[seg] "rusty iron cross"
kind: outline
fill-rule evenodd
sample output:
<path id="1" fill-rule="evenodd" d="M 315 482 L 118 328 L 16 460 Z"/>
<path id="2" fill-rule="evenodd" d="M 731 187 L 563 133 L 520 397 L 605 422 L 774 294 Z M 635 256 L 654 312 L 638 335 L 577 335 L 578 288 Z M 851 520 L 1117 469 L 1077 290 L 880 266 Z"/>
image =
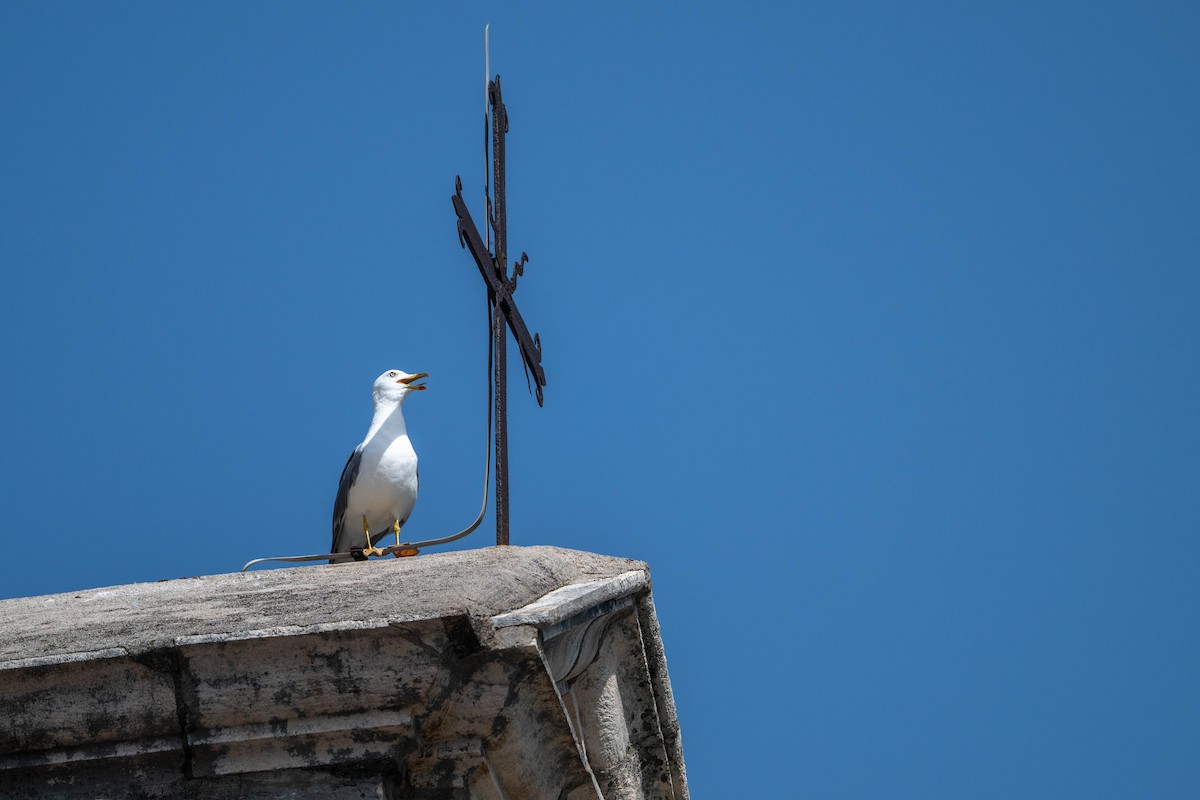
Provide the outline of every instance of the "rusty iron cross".
<path id="1" fill-rule="evenodd" d="M 499 74 L 488 84 L 488 98 L 491 111 L 491 134 L 493 178 L 492 195 L 488 200 L 490 214 L 487 222 L 494 234 L 494 253 L 488 249 L 478 231 L 463 199 L 461 178 L 456 175 L 456 193 L 452 196 L 460 245 L 469 250 L 486 284 L 492 309 L 495 386 L 495 477 L 497 545 L 509 545 L 509 515 L 506 406 L 506 323 L 518 344 L 525 367 L 535 389 L 537 401 L 541 407 L 546 380 L 541 364 L 542 352 L 540 338 L 535 334 L 531 336 L 513 299 L 518 277 L 522 276 L 529 257 L 522 251 L 520 260 L 514 263 L 511 279 L 507 273 L 507 245 L 505 187 L 505 138 L 508 128 L 508 118 L 501 94 Z"/>

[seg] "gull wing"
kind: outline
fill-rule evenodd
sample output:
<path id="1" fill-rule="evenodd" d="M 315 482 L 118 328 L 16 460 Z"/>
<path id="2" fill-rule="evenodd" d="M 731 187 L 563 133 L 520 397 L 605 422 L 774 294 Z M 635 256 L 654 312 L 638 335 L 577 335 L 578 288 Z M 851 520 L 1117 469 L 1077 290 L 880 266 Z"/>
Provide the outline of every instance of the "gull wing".
<path id="1" fill-rule="evenodd" d="M 332 540 L 330 552 L 338 552 L 339 541 L 346 541 L 344 535 L 349 491 L 358 474 L 361 462 L 362 446 L 360 445 L 353 450 L 348 459 L 342 473 L 334 506 L 332 521 Z"/>

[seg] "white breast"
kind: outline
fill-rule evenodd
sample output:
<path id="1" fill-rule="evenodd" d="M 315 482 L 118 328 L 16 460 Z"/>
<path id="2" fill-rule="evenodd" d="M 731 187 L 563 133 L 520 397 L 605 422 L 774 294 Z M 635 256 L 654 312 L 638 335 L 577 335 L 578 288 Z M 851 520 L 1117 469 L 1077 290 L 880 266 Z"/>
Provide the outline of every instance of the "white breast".
<path id="1" fill-rule="evenodd" d="M 365 513 L 372 535 L 389 531 L 394 520 L 405 521 L 410 514 L 416 501 L 418 487 L 416 454 L 407 435 L 402 434 L 389 441 L 381 441 L 377 435 L 363 449 L 357 478 L 347 497 L 346 528 L 360 530 Z"/>

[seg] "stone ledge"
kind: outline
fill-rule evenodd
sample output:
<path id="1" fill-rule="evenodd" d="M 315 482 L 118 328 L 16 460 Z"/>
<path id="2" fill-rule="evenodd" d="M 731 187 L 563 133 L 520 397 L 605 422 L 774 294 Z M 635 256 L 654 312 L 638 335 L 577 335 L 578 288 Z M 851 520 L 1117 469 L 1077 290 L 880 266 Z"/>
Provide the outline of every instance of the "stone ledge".
<path id="1" fill-rule="evenodd" d="M 614 605 L 601 613 L 616 609 L 614 603 L 649 588 L 649 580 L 644 570 L 627 571 L 617 576 L 567 585 L 553 591 L 517 610 L 497 615 L 492 618 L 493 627 L 500 628 L 519 625 L 531 625 L 541 630 L 546 638 L 553 638 L 553 633 L 546 633 L 582 614 Z"/>
<path id="2" fill-rule="evenodd" d="M 357 786 L 392 797 L 687 798 L 686 778 L 644 563 L 550 547 L 505 547 L 431 555 L 408 559 L 211 576 L 0 602 L 7 633 L 0 645 L 0 795 L 7 797 L 91 797 L 238 797 L 285 788 L 296 798 L 339 796 Z M 628 717 L 637 729 L 613 733 Z"/>
<path id="3" fill-rule="evenodd" d="M 131 654 L 174 646 L 181 637 L 253 637 L 281 630 L 301 632 L 323 625 L 344 628 L 430 619 L 461 612 L 479 620 L 517 609 L 562 586 L 647 568 L 644 562 L 552 547 L 491 547 L 474 550 L 432 554 L 413 558 L 253 571 L 102 588 L 62 594 L 0 601 L 0 619 L 5 619 L 5 635 L 0 641 L 0 662 L 57 657 L 121 646 Z"/>

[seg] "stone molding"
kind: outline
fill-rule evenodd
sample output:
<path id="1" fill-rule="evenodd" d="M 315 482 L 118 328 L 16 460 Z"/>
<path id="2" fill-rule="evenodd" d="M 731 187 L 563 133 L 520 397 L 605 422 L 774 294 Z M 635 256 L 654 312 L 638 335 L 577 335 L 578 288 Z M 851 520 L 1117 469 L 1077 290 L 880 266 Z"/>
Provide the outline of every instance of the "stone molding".
<path id="1" fill-rule="evenodd" d="M 448 553 L 396 561 L 298 568 L 170 581 L 0 602 L 8 634 L 0 643 L 0 797 L 159 797 L 666 798 L 688 798 L 679 732 L 644 563 L 549 547 L 506 547 Z"/>

